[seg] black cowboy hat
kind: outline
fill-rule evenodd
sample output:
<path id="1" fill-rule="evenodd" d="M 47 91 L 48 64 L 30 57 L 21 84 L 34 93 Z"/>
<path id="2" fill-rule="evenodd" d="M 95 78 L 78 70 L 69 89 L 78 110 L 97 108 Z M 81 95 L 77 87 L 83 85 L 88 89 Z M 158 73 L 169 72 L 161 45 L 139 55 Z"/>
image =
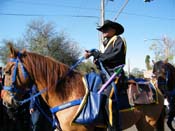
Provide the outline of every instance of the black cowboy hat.
<path id="1" fill-rule="evenodd" d="M 119 35 L 123 33 L 124 31 L 124 29 L 122 25 L 116 22 L 111 21 L 109 20 L 105 20 L 103 25 L 98 27 L 97 30 L 101 31 L 102 33 L 103 31 L 103 29 L 109 27 L 116 29 L 116 35 Z"/>

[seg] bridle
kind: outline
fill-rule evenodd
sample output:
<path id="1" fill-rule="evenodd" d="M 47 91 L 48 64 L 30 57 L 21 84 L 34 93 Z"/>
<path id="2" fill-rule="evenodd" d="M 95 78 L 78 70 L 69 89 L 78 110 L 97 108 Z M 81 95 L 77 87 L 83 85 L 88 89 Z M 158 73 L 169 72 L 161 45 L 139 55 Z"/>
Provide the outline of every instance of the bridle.
<path id="1" fill-rule="evenodd" d="M 12 73 L 11 85 L 7 86 L 4 86 L 3 89 L 9 91 L 12 96 L 14 95 L 14 93 L 24 92 L 23 91 L 23 90 L 16 87 L 16 78 L 18 70 L 18 68 L 19 64 L 24 78 L 25 79 L 27 79 L 29 76 L 22 63 L 19 58 L 19 57 L 15 58 L 11 58 L 7 61 L 10 62 L 14 62 L 15 63 L 13 72 Z"/>
<path id="2" fill-rule="evenodd" d="M 47 87 L 39 91 L 39 92 L 32 96 L 28 98 L 21 101 L 20 101 L 15 98 L 15 94 L 22 93 L 20 92 L 24 93 L 28 92 L 21 89 L 17 88 L 16 84 L 16 80 L 18 69 L 21 68 L 22 74 L 24 78 L 25 79 L 29 78 L 30 80 L 30 77 L 28 73 L 20 59 L 22 55 L 23 54 L 19 53 L 18 54 L 16 58 L 11 58 L 7 61 L 12 62 L 14 62 L 15 63 L 13 71 L 12 77 L 11 81 L 12 79 L 11 85 L 7 86 L 4 86 L 3 89 L 8 91 L 10 94 L 10 95 L 15 102 L 19 105 L 21 105 L 31 100 L 36 97 L 37 97 L 48 90 L 48 88 Z M 81 101 L 79 98 L 78 100 L 74 100 L 70 102 L 66 103 L 62 105 L 51 108 L 50 110 L 52 114 L 53 120 L 52 124 L 54 125 L 52 126 L 56 126 L 59 130 L 61 130 L 59 122 L 56 118 L 55 116 L 55 112 L 59 112 L 57 111 L 62 110 L 71 106 L 78 105 L 79 105 Z M 83 56 L 82 58 L 78 60 L 75 64 L 71 66 L 69 71 L 67 73 L 65 77 L 69 75 L 75 67 L 79 65 L 85 58 Z M 31 87 L 33 84 L 34 83 L 31 83 Z M 43 112 L 46 117 L 47 117 L 45 113 Z M 5 105 L 6 107 L 8 106 L 6 105 Z"/>
<path id="3" fill-rule="evenodd" d="M 163 86 L 163 91 L 166 91 L 168 87 L 168 84 L 170 76 L 170 71 L 167 66 L 168 65 L 162 65 L 165 67 L 160 67 L 164 69 L 163 74 L 164 75 L 160 75 L 161 71 L 161 69 L 155 70 L 153 70 L 153 73 L 156 77 L 158 83 L 158 87 Z"/>
<path id="4" fill-rule="evenodd" d="M 23 64 L 20 59 L 22 55 L 20 52 L 18 53 L 16 58 L 9 58 L 8 62 L 13 62 L 15 63 L 14 68 L 12 72 L 12 74 L 11 85 L 7 86 L 3 86 L 3 90 L 5 90 L 9 92 L 10 94 L 10 95 L 17 105 L 21 105 L 29 101 L 35 97 L 36 97 L 43 93 L 48 89 L 46 88 L 45 88 L 34 95 L 30 97 L 20 101 L 21 100 L 17 100 L 15 96 L 17 95 L 15 94 L 25 94 L 30 92 L 32 90 L 30 89 L 26 90 L 18 88 L 17 89 L 16 83 L 16 79 L 18 71 L 19 67 L 20 68 L 22 72 L 22 76 L 23 76 L 25 80 L 28 79 L 30 79 L 30 77 Z M 29 83 L 29 87 L 30 87 L 34 84 L 33 83 L 34 82 Z"/>

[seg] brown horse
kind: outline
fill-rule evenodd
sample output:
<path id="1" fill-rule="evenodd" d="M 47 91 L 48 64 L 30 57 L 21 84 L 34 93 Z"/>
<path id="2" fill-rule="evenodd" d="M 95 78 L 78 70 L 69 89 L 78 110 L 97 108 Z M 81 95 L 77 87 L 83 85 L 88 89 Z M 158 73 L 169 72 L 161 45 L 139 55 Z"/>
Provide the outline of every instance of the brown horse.
<path id="1" fill-rule="evenodd" d="M 71 74 L 65 77 L 65 76 L 69 70 L 68 66 L 55 60 L 51 58 L 40 55 L 35 53 L 24 51 L 20 52 L 20 56 L 18 50 L 14 48 L 10 44 L 10 58 L 20 59 L 16 67 L 14 61 L 9 61 L 6 65 L 4 69 L 5 75 L 5 80 L 4 85 L 7 86 L 12 85 L 12 78 L 14 77 L 13 70 L 17 69 L 15 85 L 18 89 L 26 90 L 23 87 L 27 87 L 31 82 L 37 85 L 39 91 L 40 91 L 47 87 L 48 90 L 42 94 L 42 97 L 47 104 L 48 104 L 50 108 L 57 106 L 69 101 L 81 98 L 85 95 L 85 88 L 82 79 L 83 75 L 75 70 L 72 71 Z M 156 128 L 157 120 L 160 118 L 163 107 L 163 102 L 164 98 L 160 92 L 158 92 L 158 104 L 145 105 L 141 105 L 134 109 L 126 112 L 121 112 L 121 123 L 122 129 L 126 129 L 130 127 L 135 124 L 139 131 L 152 131 Z M 60 127 L 65 131 L 92 131 L 97 129 L 92 125 L 87 126 L 81 125 L 72 125 L 70 124 L 72 120 L 78 109 L 79 105 L 78 105 L 56 112 L 56 116 L 60 123 Z M 8 106 L 16 106 L 16 100 L 14 100 L 14 97 L 11 97 L 10 92 L 5 90 L 4 92 L 3 99 L 4 103 L 8 104 Z M 23 65 L 26 71 L 29 75 L 29 77 L 25 78 L 24 77 L 22 69 L 21 70 L 20 65 Z M 17 93 L 13 95 L 19 96 L 23 94 Z M 99 129 L 102 130 L 107 130 L 105 129 Z"/>

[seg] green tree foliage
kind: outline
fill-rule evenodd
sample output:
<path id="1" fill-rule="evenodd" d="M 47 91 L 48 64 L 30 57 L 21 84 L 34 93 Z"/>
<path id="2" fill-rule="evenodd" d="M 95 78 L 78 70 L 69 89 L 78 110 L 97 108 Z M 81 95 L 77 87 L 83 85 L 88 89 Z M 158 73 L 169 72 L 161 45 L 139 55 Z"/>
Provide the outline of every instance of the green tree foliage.
<path id="1" fill-rule="evenodd" d="M 16 42 L 12 40 L 8 40 L 4 39 L 2 42 L 1 46 L 0 47 L 0 51 L 1 49 L 0 54 L 0 61 L 3 65 L 4 64 L 8 61 L 7 60 L 9 52 L 9 47 L 8 49 L 7 43 L 9 43 L 10 42 L 14 44 L 14 48 L 15 47 L 20 50 L 24 49 L 26 47 L 25 43 L 23 39 L 18 39 Z"/>
<path id="2" fill-rule="evenodd" d="M 151 70 L 152 68 L 150 64 L 150 56 L 148 54 L 145 59 L 146 68 L 147 70 Z"/>
<path id="3" fill-rule="evenodd" d="M 87 60 L 87 61 L 82 63 L 78 68 L 78 70 L 82 72 L 83 74 L 88 73 L 92 71 L 92 67 L 93 68 L 95 72 L 99 72 L 98 71 L 96 67 L 92 62 L 91 60 Z"/>
<path id="4" fill-rule="evenodd" d="M 46 23 L 42 20 L 37 20 L 33 21 L 27 25 L 26 32 L 24 33 L 24 37 L 16 42 L 12 42 L 17 44 L 14 46 L 20 49 L 26 48 L 27 50 L 52 57 L 57 60 L 69 65 L 71 65 L 77 61 L 81 53 L 79 46 L 78 48 L 78 43 L 77 43 L 69 38 L 66 34 L 62 32 L 58 33 L 55 30 L 55 28 L 53 24 L 51 23 Z M 8 52 L 8 48 L 6 47 L 6 43 L 10 40 L 4 40 L 4 41 L 1 47 L 1 54 L 0 52 L 1 57 L 1 61 L 4 63 L 6 63 L 7 56 Z"/>
<path id="5" fill-rule="evenodd" d="M 144 77 L 143 73 L 144 72 L 138 69 L 140 68 L 133 68 L 131 72 L 131 74 L 137 78 L 143 78 Z"/>
<path id="6" fill-rule="evenodd" d="M 79 49 L 78 43 L 70 39 L 66 34 L 67 33 L 61 32 L 57 33 L 55 27 L 52 23 L 47 23 L 42 20 L 33 20 L 35 21 L 31 21 L 26 27 L 26 29 L 23 37 L 15 41 L 12 40 L 3 40 L 3 43 L 1 45 L 0 50 L 1 48 L 0 55 L 0 60 L 4 65 L 7 61 L 7 56 L 9 53 L 9 51 L 6 45 L 9 41 L 10 41 L 15 44 L 13 45 L 20 50 L 24 49 L 24 48 L 30 51 L 49 56 L 53 58 L 70 66 L 74 64 L 79 59 L 81 52 L 80 47 Z M 89 60 L 86 62 L 84 62 L 80 64 L 77 68 L 77 69 L 83 73 L 86 73 L 91 71 L 91 67 L 95 68 L 96 71 L 96 69 L 95 65 Z"/>
<path id="7" fill-rule="evenodd" d="M 150 47 L 149 49 L 154 53 L 155 61 L 169 59 L 167 60 L 171 63 L 173 63 L 174 56 L 175 54 L 174 49 L 175 51 L 175 40 L 173 40 L 167 37 L 163 37 L 162 39 L 153 39 L 152 38 L 153 42 Z"/>
<path id="8" fill-rule="evenodd" d="M 32 21 L 28 26 L 25 36 L 25 40 L 28 45 L 29 49 L 29 50 L 45 55 L 52 57 L 57 60 L 69 65 L 70 65 L 77 61 L 81 53 L 77 43 L 69 38 L 64 32 L 57 33 L 53 24 L 51 23 L 45 23 L 44 21 L 40 20 L 37 21 Z"/>
<path id="9" fill-rule="evenodd" d="M 5 40 L 3 40 L 2 43 L 3 43 L 0 48 L 1 52 L 0 50 L 0 57 L 1 63 L 5 64 L 7 61 L 7 59 L 9 51 L 5 43 L 9 42 Z"/>

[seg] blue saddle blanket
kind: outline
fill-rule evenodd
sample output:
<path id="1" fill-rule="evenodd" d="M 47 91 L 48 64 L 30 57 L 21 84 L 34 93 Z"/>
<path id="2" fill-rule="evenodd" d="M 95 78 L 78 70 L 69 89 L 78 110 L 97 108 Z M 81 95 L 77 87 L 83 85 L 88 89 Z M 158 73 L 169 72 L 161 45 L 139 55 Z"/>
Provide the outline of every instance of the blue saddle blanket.
<path id="1" fill-rule="evenodd" d="M 107 124 L 105 124 L 104 114 L 103 110 L 106 99 L 106 96 L 103 94 L 98 94 L 97 92 L 99 87 L 101 87 L 102 83 L 102 81 L 99 75 L 95 73 L 91 72 L 93 73 L 88 74 L 84 76 L 83 80 L 85 87 L 86 91 L 85 96 L 84 96 L 77 112 L 73 119 L 72 124 L 77 124 L 90 125 L 94 125 L 99 127 L 103 127 Z"/>
<path id="2" fill-rule="evenodd" d="M 84 77 L 87 84 L 87 87 L 89 91 L 96 92 L 96 94 L 102 85 L 102 80 L 99 74 L 92 72 L 90 73 L 85 75 Z"/>
<path id="3" fill-rule="evenodd" d="M 99 94 L 97 93 L 98 91 L 101 87 L 103 83 L 102 84 L 102 80 L 99 74 L 92 72 L 93 73 L 86 74 L 83 79 L 86 90 L 85 96 L 84 96 L 77 112 L 73 119 L 72 124 L 82 124 L 87 125 L 92 124 L 98 126 L 106 126 L 105 109 L 105 104 L 107 100 L 112 98 L 109 98 L 105 95 L 103 93 Z M 119 94 L 118 99 L 119 109 L 121 110 L 130 108 L 127 95 L 128 94 L 124 95 Z"/>

